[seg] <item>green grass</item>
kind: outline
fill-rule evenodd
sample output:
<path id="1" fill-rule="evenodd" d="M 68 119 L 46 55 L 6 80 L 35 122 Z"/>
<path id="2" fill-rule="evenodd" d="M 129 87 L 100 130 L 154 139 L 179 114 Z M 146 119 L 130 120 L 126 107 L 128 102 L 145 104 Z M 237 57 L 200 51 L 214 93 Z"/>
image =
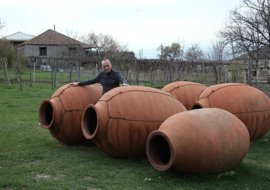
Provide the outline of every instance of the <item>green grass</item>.
<path id="1" fill-rule="evenodd" d="M 33 71 L 32 74 L 32 80 L 34 80 L 38 82 L 50 82 L 51 80 L 52 75 L 51 72 L 41 71 L 37 70 L 34 75 Z M 66 82 L 69 81 L 70 73 L 68 72 L 56 72 L 56 81 L 62 82 Z M 21 79 L 24 81 L 29 81 L 30 79 L 30 70 L 28 69 L 24 69 L 21 73 Z M 8 72 L 8 76 L 10 79 L 11 80 L 16 81 L 18 77 L 18 75 L 14 69 L 10 69 Z M 85 71 L 81 73 L 81 80 L 86 80 L 95 76 L 90 75 L 87 71 Z M 77 75 L 76 73 L 72 73 L 72 81 L 77 81 Z M 3 71 L 1 71 L 0 79 L 3 80 L 4 80 L 4 78 Z"/>
<path id="2" fill-rule="evenodd" d="M 188 189 L 261 189 L 269 189 L 270 185 L 270 135 L 269 133 L 263 138 L 252 143 L 248 154 L 241 164 L 231 171 L 219 174 L 211 175 L 191 175 L 175 173 L 170 171 L 164 172 L 159 172 L 153 169 L 146 159 L 118 159 L 110 158 L 94 146 L 67 146 L 62 144 L 52 137 L 47 130 L 40 127 L 38 121 L 38 111 L 40 103 L 44 99 L 48 99 L 53 92 L 49 84 L 44 83 L 40 84 L 35 84 L 30 89 L 28 84 L 24 84 L 22 93 L 17 85 L 13 84 L 10 88 L 1 81 L 0 88 L 0 189 L 91 189 Z"/>

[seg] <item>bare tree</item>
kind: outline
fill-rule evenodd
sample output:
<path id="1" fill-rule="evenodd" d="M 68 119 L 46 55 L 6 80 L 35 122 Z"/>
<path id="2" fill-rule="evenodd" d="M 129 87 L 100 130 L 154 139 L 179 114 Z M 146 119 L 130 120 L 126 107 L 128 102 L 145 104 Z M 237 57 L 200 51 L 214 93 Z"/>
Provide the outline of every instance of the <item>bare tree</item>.
<path id="1" fill-rule="evenodd" d="M 96 54 L 99 58 L 99 62 L 100 60 L 100 56 L 104 56 L 103 57 L 114 54 L 116 51 L 116 53 L 128 51 L 128 49 L 126 45 L 120 45 L 112 36 L 100 33 L 101 34 L 96 34 L 93 32 L 87 35 L 83 36 L 80 38 L 82 41 L 90 46 L 92 50 L 96 51 Z"/>
<path id="2" fill-rule="evenodd" d="M 226 44 L 221 41 L 220 42 L 216 42 L 212 44 L 212 47 L 209 53 L 208 54 L 208 59 L 214 61 L 222 62 L 224 60 L 225 52 L 224 53 Z"/>
<path id="3" fill-rule="evenodd" d="M 264 49 L 270 47 L 270 28 L 269 1 L 263 0 L 243 0 L 242 5 L 238 8 L 231 12 L 230 23 L 227 24 L 224 29 L 220 34 L 225 43 L 233 45 L 233 54 L 241 54 L 245 53 L 251 61 L 248 62 L 247 73 L 247 81 L 250 85 L 251 81 L 252 71 L 252 67 L 255 67 L 255 70 L 258 66 L 258 60 L 262 57 L 268 57 L 268 51 L 261 51 Z"/>
<path id="4" fill-rule="evenodd" d="M 4 21 L 0 18 L 0 30 L 2 30 L 5 26 L 5 25 Z"/>
<path id="5" fill-rule="evenodd" d="M 159 51 L 161 52 L 156 56 L 161 60 L 166 60 L 166 58 L 164 54 L 164 48 L 162 42 L 161 45 L 156 49 Z"/>
<path id="6" fill-rule="evenodd" d="M 122 45 L 111 36 L 110 35 L 99 33 L 101 34 L 96 34 L 92 32 L 87 35 L 81 37 L 82 41 L 87 44 L 91 47 L 91 51 L 89 51 L 88 56 L 91 60 L 95 60 L 96 66 L 100 68 L 100 63 L 102 58 L 109 58 L 112 62 L 114 65 L 114 67 L 118 67 L 118 68 L 127 79 L 130 74 L 132 65 L 134 63 L 135 57 L 134 53 L 129 51 L 126 45 Z"/>
<path id="7" fill-rule="evenodd" d="M 225 48 L 226 44 L 223 42 L 217 42 L 212 44 L 212 47 L 208 54 L 208 59 L 212 61 L 213 63 L 213 68 L 215 76 L 216 83 L 225 82 L 226 82 L 226 77 L 225 79 L 226 74 L 225 69 L 224 62 L 223 62 L 225 54 Z M 224 80 L 222 80 L 222 76 L 224 76 Z"/>
<path id="8" fill-rule="evenodd" d="M 106 51 L 121 51 L 126 49 L 126 46 L 120 45 L 112 36 L 105 34 L 99 33 L 101 34 L 96 34 L 93 32 L 81 37 L 81 40 L 86 43 L 90 45 L 91 47 L 96 48 L 97 48 L 97 50 L 101 52 L 101 51 L 105 52 Z"/>
<path id="9" fill-rule="evenodd" d="M 70 30 L 66 30 L 66 35 L 76 40 L 78 40 L 79 36 L 78 34 L 80 33 L 78 31 Z"/>
<path id="10" fill-rule="evenodd" d="M 204 54 L 202 50 L 197 44 L 193 44 L 190 48 L 188 48 L 185 54 L 185 57 L 188 62 L 193 62 L 200 61 L 204 59 Z"/>

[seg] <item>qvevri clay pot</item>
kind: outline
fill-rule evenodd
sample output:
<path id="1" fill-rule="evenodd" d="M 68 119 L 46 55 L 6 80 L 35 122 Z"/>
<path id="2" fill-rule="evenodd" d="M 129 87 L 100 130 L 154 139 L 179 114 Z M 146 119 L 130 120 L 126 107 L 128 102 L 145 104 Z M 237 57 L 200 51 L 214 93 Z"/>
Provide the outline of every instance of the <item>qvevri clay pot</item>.
<path id="1" fill-rule="evenodd" d="M 109 155 L 115 157 L 146 157 L 145 148 L 145 144 L 148 134 L 159 127 L 162 122 L 172 115 L 186 110 L 184 106 L 172 96 L 165 92 L 154 88 L 139 86 L 129 86 L 127 87 L 117 87 L 104 94 L 95 105 L 89 105 L 85 110 L 82 119 L 82 129 L 84 136 L 88 139 L 92 139 L 95 144 L 104 152 Z"/>
<path id="2" fill-rule="evenodd" d="M 205 85 L 198 83 L 187 81 L 177 81 L 168 84 L 164 86 L 161 90 L 165 91 L 165 92 L 169 93 L 182 103 L 186 108 L 188 110 L 192 109 L 191 108 L 195 103 L 197 99 L 201 93 L 203 91 L 207 88 Z"/>
<path id="3" fill-rule="evenodd" d="M 270 98 L 264 93 L 260 90 L 245 84 L 237 83 L 225 83 L 211 86 L 207 88 L 202 92 L 197 101 L 194 105 L 192 109 L 203 108 L 219 108 L 224 109 L 232 113 L 238 117 L 246 126 L 249 132 L 251 140 L 257 139 L 265 135 L 270 127 Z"/>
<path id="4" fill-rule="evenodd" d="M 85 144 L 89 140 L 85 139 L 82 133 L 81 128 L 81 119 L 83 111 L 88 104 L 95 104 L 102 95 L 102 85 L 91 85 L 82 87 L 69 84 L 64 85 L 54 92 L 50 99 L 42 101 L 39 110 L 39 120 L 41 127 L 49 129 L 49 130 L 53 137 L 66 144 L 73 145 Z"/>
<path id="5" fill-rule="evenodd" d="M 206 108 L 204 109 L 192 110 L 176 114 L 170 117 L 162 123 L 159 129 L 150 133 L 147 139 L 146 146 L 147 157 L 150 163 L 155 169 L 160 171 L 173 170 L 178 172 L 191 173 L 216 173 L 226 171 L 231 169 L 238 165 L 244 158 L 248 151 L 250 143 L 248 131 L 242 121 L 228 111 L 216 108 Z"/>

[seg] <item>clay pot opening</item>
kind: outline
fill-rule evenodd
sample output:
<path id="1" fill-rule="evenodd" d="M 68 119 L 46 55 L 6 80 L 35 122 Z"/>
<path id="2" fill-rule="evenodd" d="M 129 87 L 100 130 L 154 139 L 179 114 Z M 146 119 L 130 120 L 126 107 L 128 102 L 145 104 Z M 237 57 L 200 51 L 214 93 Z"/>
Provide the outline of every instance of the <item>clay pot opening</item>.
<path id="1" fill-rule="evenodd" d="M 96 111 L 94 107 L 94 105 L 89 105 L 87 109 L 85 109 L 82 119 L 82 129 L 83 135 L 84 135 L 86 139 L 92 139 L 96 132 L 97 126 L 97 115 Z"/>
<path id="2" fill-rule="evenodd" d="M 193 110 L 196 109 L 202 109 L 203 108 L 201 104 L 197 103 L 195 103 L 192 107 L 191 109 Z"/>
<path id="3" fill-rule="evenodd" d="M 45 101 L 41 104 L 39 114 L 39 119 L 40 123 L 43 128 L 50 128 L 53 122 L 54 116 L 53 106 L 52 105 L 50 101 Z"/>
<path id="4" fill-rule="evenodd" d="M 147 152 L 148 158 L 152 166 L 156 169 L 162 171 L 164 171 L 170 168 L 174 160 L 174 151 L 167 137 L 159 132 L 160 131 L 154 131 L 149 137 L 147 145 Z"/>

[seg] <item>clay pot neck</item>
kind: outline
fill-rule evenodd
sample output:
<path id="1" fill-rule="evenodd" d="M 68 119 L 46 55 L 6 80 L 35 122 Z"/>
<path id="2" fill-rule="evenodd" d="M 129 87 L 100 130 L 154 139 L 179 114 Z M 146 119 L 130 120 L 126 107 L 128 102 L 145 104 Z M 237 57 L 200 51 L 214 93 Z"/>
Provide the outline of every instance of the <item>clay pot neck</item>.
<path id="1" fill-rule="evenodd" d="M 204 107 L 200 104 L 198 103 L 195 103 L 192 107 L 191 109 L 193 110 L 196 109 L 200 109 Z"/>
<path id="2" fill-rule="evenodd" d="M 149 143 L 147 143 L 147 153 L 149 160 L 156 169 L 160 171 L 164 171 L 170 168 L 172 165 L 174 161 L 175 157 L 175 151 L 172 145 L 166 135 L 159 131 L 155 131 L 151 133 L 148 138 Z"/>
<path id="3" fill-rule="evenodd" d="M 86 139 L 93 139 L 97 132 L 98 125 L 97 114 L 96 110 L 95 109 L 94 105 L 89 105 L 85 110 L 82 119 L 82 129 L 83 135 L 84 135 Z"/>
<path id="4" fill-rule="evenodd" d="M 40 123 L 43 128 L 50 128 L 52 125 L 54 118 L 54 111 L 52 103 L 49 101 L 43 101 L 43 102 L 40 107 L 39 117 Z"/>

